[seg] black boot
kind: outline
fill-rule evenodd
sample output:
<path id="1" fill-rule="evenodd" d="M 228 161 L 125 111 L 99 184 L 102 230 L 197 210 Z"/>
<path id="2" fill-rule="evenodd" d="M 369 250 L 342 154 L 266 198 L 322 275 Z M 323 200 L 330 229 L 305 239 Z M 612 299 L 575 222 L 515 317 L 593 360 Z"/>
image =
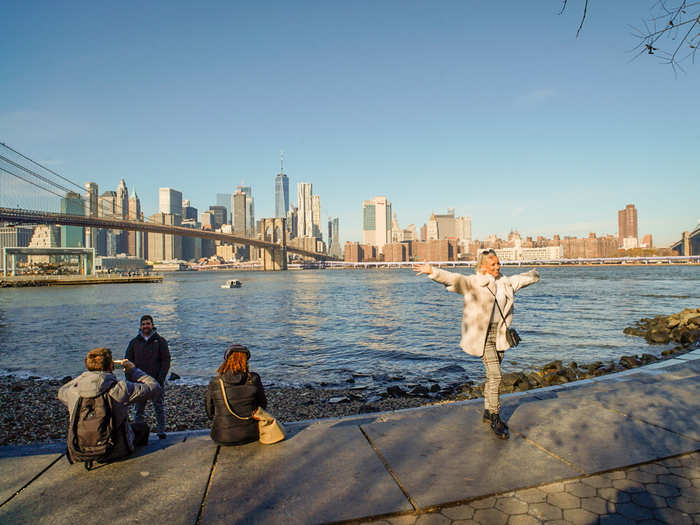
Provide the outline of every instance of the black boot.
<path id="1" fill-rule="evenodd" d="M 485 423 L 490 423 L 491 419 L 490 413 L 488 409 L 484 409 L 482 420 Z"/>
<path id="2" fill-rule="evenodd" d="M 505 424 L 501 419 L 498 413 L 490 413 L 490 424 L 491 428 L 495 434 L 499 439 L 509 439 L 509 433 L 508 428 Z"/>

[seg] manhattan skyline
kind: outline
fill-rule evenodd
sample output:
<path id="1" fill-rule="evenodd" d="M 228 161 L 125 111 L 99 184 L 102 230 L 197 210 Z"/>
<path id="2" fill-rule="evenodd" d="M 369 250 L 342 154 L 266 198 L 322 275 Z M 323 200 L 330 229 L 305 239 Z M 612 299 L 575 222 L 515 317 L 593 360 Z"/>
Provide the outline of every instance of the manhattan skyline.
<path id="1" fill-rule="evenodd" d="M 447 2 L 437 7 L 412 2 L 360 3 L 353 5 L 302 3 L 255 6 L 210 3 L 194 17 L 189 4 L 176 2 L 118 9 L 80 2 L 66 6 L 9 1 L 0 24 L 0 139 L 75 181 L 95 181 L 102 191 L 115 188 L 122 177 L 138 191 L 146 216 L 156 211 L 158 187 L 176 188 L 201 211 L 216 203 L 216 193 L 233 193 L 242 179 L 253 189 L 257 217 L 275 216 L 275 176 L 279 171 L 279 149 L 285 149 L 285 170 L 292 188 L 307 181 L 322 198 L 324 216 L 340 217 L 341 241 L 362 239 L 361 202 L 385 194 L 402 227 L 423 224 L 432 212 L 440 213 L 449 208 L 472 217 L 474 239 L 517 229 L 522 235 L 586 235 L 590 232 L 615 234 L 615 212 L 629 202 L 639 209 L 639 231 L 653 234 L 655 245 L 666 245 L 697 224 L 700 170 L 694 157 L 700 135 L 693 103 L 700 69 L 690 64 L 680 76 L 646 56 L 631 62 L 629 26 L 645 16 L 648 6 L 630 2 L 592 6 L 581 36 L 575 37 L 580 15 L 573 3 L 562 17 L 557 15 L 561 3 L 478 5 Z"/>

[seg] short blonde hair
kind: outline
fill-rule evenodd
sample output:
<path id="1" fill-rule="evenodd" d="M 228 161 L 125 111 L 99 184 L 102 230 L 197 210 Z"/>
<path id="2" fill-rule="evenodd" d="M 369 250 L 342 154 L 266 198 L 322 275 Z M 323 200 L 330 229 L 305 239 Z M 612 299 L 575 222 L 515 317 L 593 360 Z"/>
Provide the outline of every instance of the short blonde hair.
<path id="1" fill-rule="evenodd" d="M 487 257 L 497 257 L 495 250 L 491 249 L 482 250 L 478 253 L 476 266 L 474 271 L 478 272 L 485 262 Z"/>

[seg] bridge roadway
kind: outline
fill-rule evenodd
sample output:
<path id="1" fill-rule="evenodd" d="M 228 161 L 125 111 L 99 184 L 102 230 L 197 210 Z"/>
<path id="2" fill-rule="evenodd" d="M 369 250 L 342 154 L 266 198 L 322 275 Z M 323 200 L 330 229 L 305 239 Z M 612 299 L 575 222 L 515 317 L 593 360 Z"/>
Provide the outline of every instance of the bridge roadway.
<path id="1" fill-rule="evenodd" d="M 6 221 L 14 223 L 37 224 L 53 224 L 119 230 L 139 231 L 223 241 L 228 243 L 243 244 L 266 249 L 276 250 L 283 247 L 279 244 L 267 241 L 238 236 L 231 234 L 177 226 L 163 225 L 145 222 L 103 218 L 55 213 L 48 212 L 0 207 L 0 221 Z M 285 251 L 317 259 L 328 259 L 328 255 L 287 246 Z"/>

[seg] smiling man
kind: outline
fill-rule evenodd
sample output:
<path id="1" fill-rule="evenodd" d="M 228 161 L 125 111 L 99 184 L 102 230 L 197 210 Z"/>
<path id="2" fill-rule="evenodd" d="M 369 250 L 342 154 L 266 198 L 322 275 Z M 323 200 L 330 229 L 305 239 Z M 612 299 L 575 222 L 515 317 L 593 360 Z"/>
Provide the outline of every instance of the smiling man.
<path id="1" fill-rule="evenodd" d="M 171 361 L 167 340 L 159 335 L 154 325 L 153 318 L 149 315 L 142 315 L 140 322 L 140 329 L 138 335 L 130 341 L 126 351 L 125 357 L 137 367 L 156 379 L 160 385 L 160 393 L 152 398 L 157 424 L 157 432 L 160 439 L 164 439 L 166 435 L 166 421 L 164 397 L 164 388 Z M 144 416 L 146 401 L 136 401 L 135 406 L 135 414 L 134 419 L 136 423 L 144 423 Z"/>

